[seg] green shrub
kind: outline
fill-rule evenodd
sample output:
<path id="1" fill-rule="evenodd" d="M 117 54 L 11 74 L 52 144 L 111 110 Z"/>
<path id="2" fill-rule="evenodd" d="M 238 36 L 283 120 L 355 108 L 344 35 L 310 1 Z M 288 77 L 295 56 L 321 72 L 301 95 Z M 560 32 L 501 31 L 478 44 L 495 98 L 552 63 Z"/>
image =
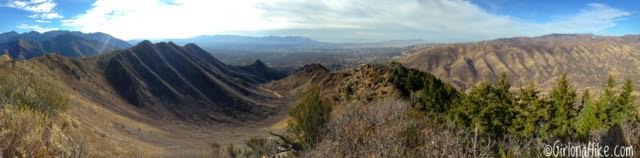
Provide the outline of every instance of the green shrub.
<path id="1" fill-rule="evenodd" d="M 324 100 L 320 94 L 321 90 L 317 87 L 313 87 L 306 91 L 297 105 L 291 110 L 289 114 L 291 118 L 288 125 L 288 132 L 294 136 L 302 144 L 304 148 L 309 149 L 313 148 L 322 138 L 322 137 L 326 131 L 326 125 L 329 121 L 331 110 L 331 104 Z"/>
<path id="2" fill-rule="evenodd" d="M 459 95 L 455 88 L 432 75 L 428 73 L 413 69 L 408 69 L 397 63 L 391 64 L 394 68 L 390 78 L 395 87 L 401 92 L 401 96 L 406 97 L 412 96 L 413 100 L 412 102 L 414 107 L 418 110 L 430 113 L 445 113 L 450 110 L 451 106 L 456 99 L 458 99 Z"/>
<path id="3" fill-rule="evenodd" d="M 466 120 L 463 120 L 463 125 L 471 127 L 478 127 L 481 132 L 489 134 L 493 136 L 499 136 L 507 133 L 517 113 L 511 104 L 512 100 L 510 99 L 509 94 L 504 94 L 504 89 L 492 86 L 489 82 L 482 82 L 481 83 L 471 88 L 458 107 Z"/>

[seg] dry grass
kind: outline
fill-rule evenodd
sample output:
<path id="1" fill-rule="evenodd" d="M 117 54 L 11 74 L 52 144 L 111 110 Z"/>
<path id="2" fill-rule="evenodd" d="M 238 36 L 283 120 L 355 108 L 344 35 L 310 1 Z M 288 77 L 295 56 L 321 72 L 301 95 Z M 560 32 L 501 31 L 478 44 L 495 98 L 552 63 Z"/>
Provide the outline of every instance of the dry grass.
<path id="1" fill-rule="evenodd" d="M 397 100 L 384 100 L 382 101 L 376 101 L 366 104 L 356 103 L 344 105 L 341 111 L 335 111 L 331 121 L 328 126 L 329 131 L 322 142 L 313 150 L 306 153 L 306 157 L 389 157 L 401 155 L 404 151 L 404 140 L 400 137 L 400 133 L 408 126 L 406 111 L 411 107 L 408 103 Z"/>
<path id="2" fill-rule="evenodd" d="M 12 108 L 4 108 L 0 110 L 0 151 L 3 157 L 83 157 L 87 155 L 85 147 L 82 143 L 75 140 L 65 134 L 65 128 L 67 128 L 67 124 L 58 125 L 57 121 L 63 121 L 56 118 L 50 118 L 39 113 L 31 111 Z"/>
<path id="3" fill-rule="evenodd" d="M 66 134 L 65 130 L 69 124 L 69 120 L 59 114 L 64 111 L 68 103 L 68 99 L 63 95 L 59 89 L 52 84 L 22 71 L 12 70 L 2 70 L 0 78 L 0 155 L 3 157 L 82 157 L 87 155 L 86 150 L 81 142 L 73 139 Z"/>
<path id="4" fill-rule="evenodd" d="M 47 115 L 53 115 L 65 110 L 69 101 L 67 97 L 63 95 L 60 89 L 52 84 L 34 75 L 16 70 L 1 70 L 0 74 L 4 74 L 0 78 L 0 105 L 11 105 L 16 106 L 21 109 L 29 110 Z"/>

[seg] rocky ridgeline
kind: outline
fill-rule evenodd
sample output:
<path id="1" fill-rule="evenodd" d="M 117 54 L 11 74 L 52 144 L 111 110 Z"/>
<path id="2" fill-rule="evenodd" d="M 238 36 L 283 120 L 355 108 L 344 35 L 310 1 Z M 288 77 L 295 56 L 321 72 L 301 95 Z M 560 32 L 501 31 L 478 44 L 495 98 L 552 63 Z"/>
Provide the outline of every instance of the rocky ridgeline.
<path id="1" fill-rule="evenodd" d="M 394 89 L 392 83 L 388 82 L 391 68 L 385 65 L 366 64 L 357 68 L 348 70 L 341 75 L 345 76 L 343 80 L 339 82 L 338 89 L 338 98 L 345 100 L 355 100 L 365 102 L 369 102 L 376 98 L 381 98 L 389 96 L 393 93 Z"/>

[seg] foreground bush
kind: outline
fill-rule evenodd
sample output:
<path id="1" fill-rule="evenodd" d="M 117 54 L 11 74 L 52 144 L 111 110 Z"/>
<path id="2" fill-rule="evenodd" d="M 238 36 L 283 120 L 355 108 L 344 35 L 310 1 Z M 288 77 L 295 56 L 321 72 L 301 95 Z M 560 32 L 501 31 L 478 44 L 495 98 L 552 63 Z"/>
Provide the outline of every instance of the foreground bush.
<path id="1" fill-rule="evenodd" d="M 315 157 L 393 157 L 401 155 L 405 152 L 406 147 L 403 145 L 405 141 L 401 135 L 404 130 L 411 123 L 408 119 L 406 111 L 410 109 L 409 103 L 401 100 L 375 100 L 367 104 L 357 103 L 349 103 L 345 105 L 340 105 L 342 110 L 334 112 L 332 119 L 328 125 L 328 131 L 322 142 L 317 145 L 315 149 L 309 152 L 306 156 Z"/>
<path id="2" fill-rule="evenodd" d="M 86 151 L 83 147 L 81 142 L 75 140 L 69 137 L 64 133 L 68 123 L 59 114 L 65 110 L 69 100 L 63 95 L 61 90 L 52 84 L 27 73 L 15 70 L 0 70 L 0 103 L 0 157 L 82 157 L 87 155 Z"/>
<path id="3" fill-rule="evenodd" d="M 291 118 L 288 124 L 288 132 L 297 140 L 302 144 L 305 149 L 311 149 L 319 142 L 326 131 L 326 124 L 329 122 L 331 110 L 331 104 L 324 100 L 320 94 L 320 89 L 316 87 L 315 88 L 311 88 L 305 92 L 302 98 L 296 106 L 291 110 L 289 114 Z"/>
<path id="4" fill-rule="evenodd" d="M 20 110 L 12 108 L 4 108 L 0 110 L 0 151 L 3 157 L 83 157 L 88 154 L 86 149 L 81 142 L 75 140 L 65 134 L 65 126 L 57 125 L 52 119 L 39 113 L 26 110 Z"/>
<path id="5" fill-rule="evenodd" d="M 499 157 L 499 153 L 494 152 L 495 145 L 498 140 L 487 136 L 479 135 L 477 131 L 447 125 L 431 119 L 429 115 L 425 115 L 412 108 L 410 104 L 404 100 L 387 99 L 383 100 L 374 100 L 366 104 L 356 102 L 352 103 L 339 104 L 340 110 L 333 113 L 333 118 L 327 126 L 327 133 L 319 144 L 313 149 L 304 153 L 304 157 Z M 530 143 L 517 141 L 512 143 L 511 149 L 524 151 L 521 153 L 511 155 L 524 157 L 532 155 L 538 149 L 532 148 Z M 510 142 L 505 140 L 501 142 Z"/>
<path id="6" fill-rule="evenodd" d="M 23 110 L 28 110 L 48 115 L 56 114 L 67 109 L 68 98 L 62 94 L 61 89 L 47 82 L 43 79 L 41 79 L 34 75 L 15 70 L 0 70 L 0 96 L 0 106 L 15 106 Z"/>

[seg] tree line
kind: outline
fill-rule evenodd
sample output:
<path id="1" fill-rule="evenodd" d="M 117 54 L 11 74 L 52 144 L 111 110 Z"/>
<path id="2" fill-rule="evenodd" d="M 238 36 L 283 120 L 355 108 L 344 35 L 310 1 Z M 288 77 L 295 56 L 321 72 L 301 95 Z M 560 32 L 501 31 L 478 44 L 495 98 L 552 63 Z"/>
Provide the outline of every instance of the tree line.
<path id="1" fill-rule="evenodd" d="M 632 80 L 626 80 L 619 89 L 615 79 L 610 76 L 598 96 L 592 97 L 589 91 L 585 90 L 579 99 L 575 87 L 571 86 L 565 74 L 558 79 L 556 84 L 546 95 L 542 95 L 533 82 L 517 91 L 510 91 L 511 86 L 505 74 L 501 75 L 495 83 L 484 81 L 477 84 L 465 92 L 458 91 L 450 85 L 428 73 L 413 69 L 408 69 L 397 63 L 393 63 L 393 70 L 390 80 L 400 92 L 401 97 L 410 99 L 414 109 L 430 116 L 458 126 L 470 129 L 476 129 L 481 133 L 493 137 L 501 137 L 507 135 L 511 135 L 524 138 L 561 139 L 573 139 L 584 140 L 588 138 L 589 134 L 595 131 L 606 131 L 612 127 L 631 120 L 636 120 L 638 115 L 637 107 L 634 103 L 633 90 Z"/>

